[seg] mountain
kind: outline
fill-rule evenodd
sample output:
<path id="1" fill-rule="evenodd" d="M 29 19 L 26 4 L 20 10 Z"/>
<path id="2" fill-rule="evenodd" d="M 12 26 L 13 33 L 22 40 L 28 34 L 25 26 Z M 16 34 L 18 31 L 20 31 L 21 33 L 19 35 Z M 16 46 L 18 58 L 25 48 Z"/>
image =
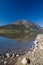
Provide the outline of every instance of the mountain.
<path id="1" fill-rule="evenodd" d="M 19 20 L 13 23 L 8 25 L 2 26 L 0 28 L 4 29 L 8 28 L 6 29 L 13 29 L 11 28 L 16 29 L 23 29 L 21 30 L 26 29 L 35 30 L 39 29 L 38 30 L 42 28 L 38 25 L 29 21 L 25 20 Z"/>
<path id="2" fill-rule="evenodd" d="M 36 24 L 26 20 L 20 20 L 12 24 L 14 25 L 18 25 L 22 26 L 23 25 L 28 28 L 32 28 L 39 29 L 40 27 L 40 26 Z"/>
<path id="3" fill-rule="evenodd" d="M 23 38 L 24 38 L 28 35 L 35 34 L 35 33 L 39 33 L 41 31 L 41 27 L 38 25 L 29 21 L 25 20 L 19 20 L 13 23 L 8 25 L 0 26 L 0 35 L 6 36 L 12 38 L 20 38 L 18 39 Z"/>

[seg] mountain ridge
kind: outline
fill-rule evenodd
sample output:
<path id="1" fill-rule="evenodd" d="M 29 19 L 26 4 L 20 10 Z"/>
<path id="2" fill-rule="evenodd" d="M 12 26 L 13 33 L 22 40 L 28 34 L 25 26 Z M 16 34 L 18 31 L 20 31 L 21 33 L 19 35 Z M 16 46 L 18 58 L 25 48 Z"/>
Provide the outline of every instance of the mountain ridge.
<path id="1" fill-rule="evenodd" d="M 18 21 L 8 25 L 2 26 L 0 28 L 0 35 L 3 36 L 16 39 L 16 40 L 19 39 L 19 40 L 23 39 L 23 38 L 27 40 L 29 37 L 33 37 L 37 34 L 42 32 L 40 31 L 42 31 L 40 26 L 30 22 L 26 20 L 20 20 Z M 27 37 L 27 38 L 24 37 L 28 36 Z"/>
<path id="2" fill-rule="evenodd" d="M 13 23 L 6 25 L 0 26 L 0 27 L 12 25 L 21 25 L 22 26 L 23 25 L 27 27 L 28 29 L 30 25 L 30 27 L 34 26 L 38 28 L 42 28 L 37 24 L 23 19 L 20 20 L 16 21 Z"/>
<path id="3" fill-rule="evenodd" d="M 19 20 L 13 23 L 7 25 L 1 26 L 0 25 L 0 29 L 7 29 L 5 30 L 10 29 L 12 29 L 15 30 L 13 29 L 17 30 L 15 29 L 20 30 L 18 29 L 23 30 L 27 30 L 25 29 L 29 30 L 34 31 L 38 30 L 36 31 L 41 30 L 41 27 L 38 25 L 29 21 L 22 19 L 24 20 Z"/>

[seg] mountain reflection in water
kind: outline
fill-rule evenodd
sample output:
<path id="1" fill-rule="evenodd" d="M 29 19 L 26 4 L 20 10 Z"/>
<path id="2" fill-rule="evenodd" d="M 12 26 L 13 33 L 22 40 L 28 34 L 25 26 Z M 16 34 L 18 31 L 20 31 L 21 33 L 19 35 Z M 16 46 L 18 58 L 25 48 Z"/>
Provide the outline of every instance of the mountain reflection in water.
<path id="1" fill-rule="evenodd" d="M 18 37 L 14 38 L 13 36 L 13 38 L 6 36 L 2 37 L 4 36 L 0 36 L 0 53 L 4 53 L 8 52 L 13 53 L 21 53 L 22 50 L 24 54 L 25 50 L 27 52 L 28 51 L 31 46 L 32 48 L 33 43 L 35 39 L 34 40 L 35 36 L 31 35 L 33 36 L 26 35 L 28 36 L 20 37 L 16 38 Z M 10 40 L 10 38 L 11 38 L 11 39 Z"/>

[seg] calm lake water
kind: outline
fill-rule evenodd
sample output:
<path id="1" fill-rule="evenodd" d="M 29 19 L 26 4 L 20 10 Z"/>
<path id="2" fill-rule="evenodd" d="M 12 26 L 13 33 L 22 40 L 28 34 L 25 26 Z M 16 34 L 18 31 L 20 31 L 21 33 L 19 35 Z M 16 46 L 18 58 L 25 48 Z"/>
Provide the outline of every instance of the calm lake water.
<path id="1" fill-rule="evenodd" d="M 28 47 L 32 47 L 34 40 L 34 39 L 30 41 L 22 42 L 22 43 L 8 38 L 2 37 L 0 35 L 0 53 L 12 52 L 10 53 L 16 52 L 14 53 L 19 52 L 20 54 L 20 51 L 26 51 L 30 48 Z M 28 49 L 27 50 L 27 48 L 28 48 Z"/>

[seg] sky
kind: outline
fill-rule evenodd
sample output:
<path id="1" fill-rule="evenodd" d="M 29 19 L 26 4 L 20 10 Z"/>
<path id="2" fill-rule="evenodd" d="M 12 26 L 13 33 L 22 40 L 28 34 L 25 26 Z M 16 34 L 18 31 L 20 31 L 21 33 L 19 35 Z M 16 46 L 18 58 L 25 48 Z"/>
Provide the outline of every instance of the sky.
<path id="1" fill-rule="evenodd" d="M 43 27 L 43 0 L 0 0 L 0 26 L 8 24 L 16 21 L 22 19 L 28 20 L 35 23 L 41 25 L 39 26 Z"/>

